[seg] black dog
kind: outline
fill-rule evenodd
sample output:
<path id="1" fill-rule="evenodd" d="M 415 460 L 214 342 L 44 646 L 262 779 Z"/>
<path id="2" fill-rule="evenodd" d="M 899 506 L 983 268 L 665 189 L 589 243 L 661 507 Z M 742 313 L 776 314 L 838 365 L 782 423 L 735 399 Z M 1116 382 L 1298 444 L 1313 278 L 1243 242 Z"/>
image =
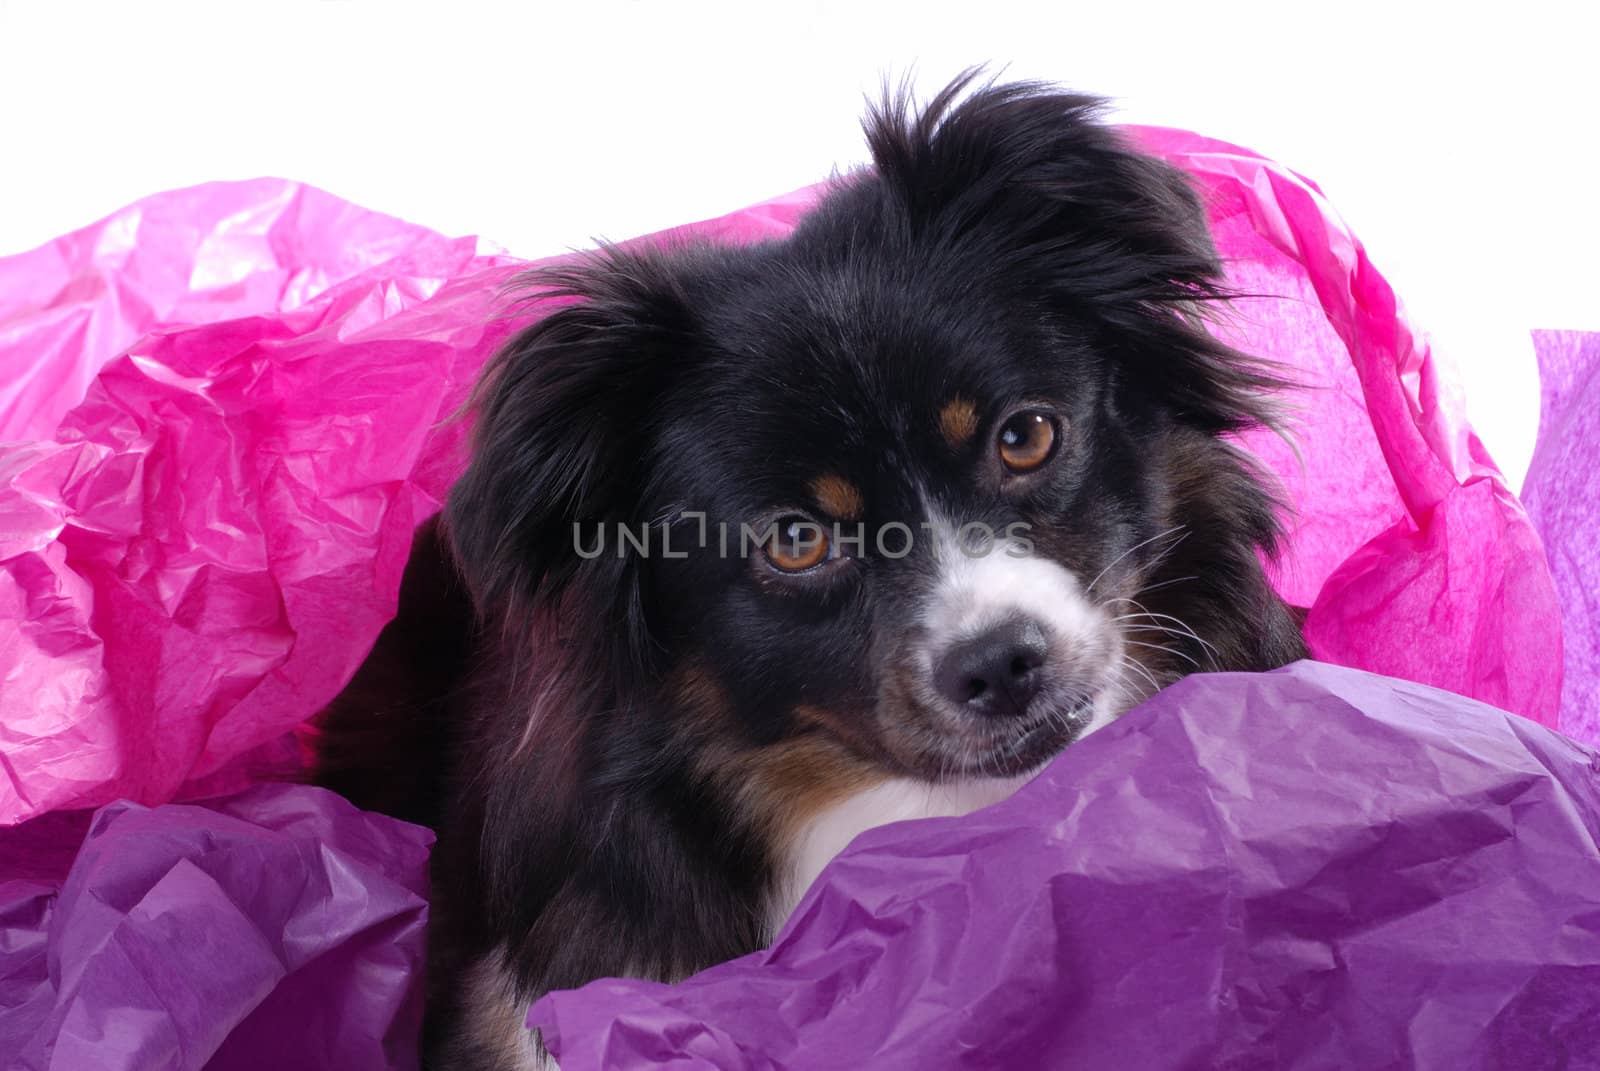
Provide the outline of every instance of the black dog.
<path id="1" fill-rule="evenodd" d="M 1100 102 L 1032 84 L 972 88 L 969 74 L 917 113 L 902 96 L 873 111 L 865 124 L 875 166 L 839 181 L 787 239 L 744 247 L 612 251 L 530 282 L 575 299 L 514 337 L 480 384 L 472 464 L 416 547 L 399 618 L 327 718 L 327 780 L 360 801 L 438 825 L 430 1048 L 440 1068 L 526 1068 L 541 1058 L 521 1020 L 534 996 L 614 974 L 672 980 L 765 945 L 821 866 L 859 830 L 903 817 L 968 811 L 1009 794 L 1061 748 L 1194 669 L 1265 670 L 1305 655 L 1296 618 L 1269 587 L 1259 560 L 1279 539 L 1272 498 L 1228 433 L 1271 421 L 1272 370 L 1213 339 L 1201 319 L 1221 297 L 1220 269 L 1198 200 L 1179 171 L 1137 153 L 1096 118 Z M 455 774 L 414 787 L 402 765 Z"/>

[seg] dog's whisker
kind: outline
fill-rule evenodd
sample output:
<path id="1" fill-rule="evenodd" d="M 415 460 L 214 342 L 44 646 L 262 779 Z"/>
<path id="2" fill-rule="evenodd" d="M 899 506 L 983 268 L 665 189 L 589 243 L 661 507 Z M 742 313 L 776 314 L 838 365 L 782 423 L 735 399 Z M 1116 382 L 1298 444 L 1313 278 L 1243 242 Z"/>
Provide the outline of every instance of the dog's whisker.
<path id="1" fill-rule="evenodd" d="M 1205 641 L 1190 630 L 1169 625 L 1153 620 L 1148 620 L 1143 623 L 1134 625 L 1124 630 L 1126 632 L 1158 632 L 1190 640 L 1203 644 Z M 1147 618 L 1149 615 L 1129 615 L 1116 620 L 1123 621 L 1137 621 Z"/>
<path id="2" fill-rule="evenodd" d="M 1112 684 L 1120 695 L 1124 705 L 1120 708 L 1119 713 L 1126 712 L 1139 704 L 1142 700 L 1132 689 L 1126 679 L 1120 676 Z"/>
<path id="3" fill-rule="evenodd" d="M 1146 539 L 1128 548 L 1107 564 L 1085 588 L 1085 594 L 1092 592 L 1096 584 L 1116 565 L 1131 554 L 1143 547 L 1160 539 L 1182 532 L 1186 535 L 1186 525 L 1179 524 Z M 1181 534 L 1177 542 L 1181 542 L 1183 537 Z M 1171 547 L 1165 549 L 1170 552 Z M 1177 545 L 1176 541 L 1173 546 Z"/>
<path id="4" fill-rule="evenodd" d="M 1196 575 L 1187 575 L 1166 580 L 1156 583 L 1143 586 L 1138 593 L 1142 595 L 1175 585 L 1182 582 L 1198 580 L 1200 578 Z"/>
<path id="5" fill-rule="evenodd" d="M 1151 695 L 1160 690 L 1161 686 L 1155 677 L 1149 669 L 1130 655 L 1125 654 L 1122 658 L 1122 664 L 1142 675 L 1151 684 Z"/>
<path id="6" fill-rule="evenodd" d="M 1183 658 L 1198 670 L 1202 668 L 1200 663 L 1190 655 L 1177 648 L 1170 645 L 1160 645 L 1131 640 L 1124 640 L 1129 644 L 1152 650 L 1160 651 Z"/>
<path id="7" fill-rule="evenodd" d="M 1136 599 L 1128 598 L 1120 598 L 1115 601 L 1128 603 L 1138 608 L 1139 613 L 1134 615 L 1125 615 L 1115 620 L 1124 620 L 1144 617 L 1154 621 L 1164 621 L 1171 622 L 1178 634 L 1193 640 L 1207 651 L 1209 657 L 1215 668 L 1221 654 L 1213 644 L 1201 637 L 1183 620 L 1173 615 L 1151 611 Z M 1140 628 L 1161 629 L 1168 632 L 1173 630 L 1153 624 Z"/>
<path id="8" fill-rule="evenodd" d="M 1144 565 L 1143 572 L 1146 577 L 1154 576 L 1168 561 L 1187 536 L 1187 531 L 1183 536 L 1160 548 L 1149 561 Z M 1143 585 L 1140 594 L 1163 585 Z"/>

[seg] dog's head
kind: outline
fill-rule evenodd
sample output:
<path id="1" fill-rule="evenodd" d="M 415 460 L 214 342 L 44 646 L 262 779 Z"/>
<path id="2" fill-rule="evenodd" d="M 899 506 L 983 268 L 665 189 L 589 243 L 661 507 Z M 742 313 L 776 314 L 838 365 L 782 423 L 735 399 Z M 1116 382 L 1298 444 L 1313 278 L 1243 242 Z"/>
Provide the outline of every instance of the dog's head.
<path id="1" fill-rule="evenodd" d="M 484 379 L 472 466 L 450 496 L 449 527 L 480 608 L 512 634 L 557 631 L 589 702 L 664 756 L 690 752 L 711 776 L 765 784 L 777 807 L 880 773 L 929 779 L 1020 774 L 1161 684 L 1195 667 L 1258 668 L 1274 659 L 1261 635 L 1281 626 L 1257 559 L 1276 539 L 1270 499 L 1227 433 L 1266 420 L 1267 369 L 1220 344 L 1200 326 L 1201 309 L 1218 297 L 1219 266 L 1198 200 L 1179 171 L 1139 154 L 1096 119 L 1098 101 L 1027 84 L 967 91 L 960 82 L 919 113 L 898 99 L 873 112 L 866 125 L 875 167 L 840 180 L 788 239 L 745 247 L 610 251 L 535 281 L 573 299 L 513 339 Z"/>

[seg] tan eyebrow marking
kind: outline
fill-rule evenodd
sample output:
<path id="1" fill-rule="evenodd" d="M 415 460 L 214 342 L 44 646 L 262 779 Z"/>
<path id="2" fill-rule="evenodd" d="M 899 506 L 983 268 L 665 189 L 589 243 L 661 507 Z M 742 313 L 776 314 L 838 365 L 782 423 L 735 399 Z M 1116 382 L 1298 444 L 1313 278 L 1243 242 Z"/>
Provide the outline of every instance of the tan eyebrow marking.
<path id="1" fill-rule="evenodd" d="M 809 488 L 822 510 L 834 518 L 842 520 L 859 520 L 864 512 L 864 501 L 860 490 L 848 480 L 835 474 L 825 474 L 812 480 Z"/>
<path id="2" fill-rule="evenodd" d="M 946 441 L 952 449 L 957 449 L 965 445 L 978 430 L 978 418 L 974 403 L 968 399 L 956 394 L 943 406 L 938 415 L 939 427 Z"/>

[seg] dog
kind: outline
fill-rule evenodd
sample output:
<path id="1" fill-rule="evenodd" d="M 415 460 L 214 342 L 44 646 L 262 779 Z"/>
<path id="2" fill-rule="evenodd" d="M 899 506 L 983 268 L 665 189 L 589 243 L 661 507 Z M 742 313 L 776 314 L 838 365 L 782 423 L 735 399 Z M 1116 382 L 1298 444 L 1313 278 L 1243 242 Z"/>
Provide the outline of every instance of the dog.
<path id="1" fill-rule="evenodd" d="M 475 395 L 471 460 L 440 516 L 420 530 L 402 588 L 400 614 L 324 719 L 323 780 L 363 804 L 436 826 L 427 1049 L 431 1065 L 455 1071 L 543 1067 L 543 1050 L 522 1019 L 538 995 L 610 975 L 672 980 L 766 946 L 826 862 L 862 830 L 899 819 L 965 813 L 1009 795 L 1061 750 L 1179 677 L 1197 670 L 1267 670 L 1305 656 L 1299 617 L 1274 592 L 1263 569 L 1282 541 L 1272 484 L 1232 434 L 1279 423 L 1273 399 L 1287 384 L 1273 365 L 1225 346 L 1205 326 L 1228 296 L 1200 201 L 1180 171 L 1138 152 L 1102 120 L 1103 102 L 1038 83 L 982 83 L 969 71 L 919 109 L 905 91 L 887 94 L 864 121 L 872 166 L 837 179 L 787 238 L 744 246 L 680 245 L 605 251 L 527 281 L 561 305 L 514 336 L 490 362 Z"/>

